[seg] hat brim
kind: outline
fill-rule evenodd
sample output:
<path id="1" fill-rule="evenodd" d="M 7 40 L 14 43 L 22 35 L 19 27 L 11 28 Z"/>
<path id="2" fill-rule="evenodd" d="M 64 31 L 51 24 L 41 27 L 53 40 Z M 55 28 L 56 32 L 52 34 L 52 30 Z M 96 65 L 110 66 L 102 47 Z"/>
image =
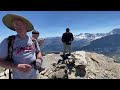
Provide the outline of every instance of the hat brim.
<path id="1" fill-rule="evenodd" d="M 12 22 L 14 18 L 19 18 L 20 19 L 27 24 L 27 32 L 32 31 L 34 28 L 32 24 L 25 18 L 17 15 L 12 14 L 8 14 L 4 16 L 2 20 L 5 26 L 9 28 L 10 29 L 15 31 L 14 26 L 13 28 Z"/>

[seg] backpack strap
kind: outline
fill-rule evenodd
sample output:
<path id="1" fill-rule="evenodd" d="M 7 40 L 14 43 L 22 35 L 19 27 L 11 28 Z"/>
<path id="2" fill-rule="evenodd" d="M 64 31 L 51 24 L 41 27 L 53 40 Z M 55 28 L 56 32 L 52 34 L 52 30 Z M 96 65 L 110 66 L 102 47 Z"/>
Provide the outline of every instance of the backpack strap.
<path id="1" fill-rule="evenodd" d="M 13 61 L 12 58 L 13 48 L 13 44 L 15 40 L 15 35 L 11 35 L 13 36 L 9 36 L 8 39 L 8 55 L 7 60 L 9 61 Z"/>
<path id="2" fill-rule="evenodd" d="M 15 40 L 15 37 L 17 36 L 13 35 L 11 36 L 9 36 L 8 39 L 8 54 L 7 61 L 13 62 L 12 56 L 13 50 L 13 44 Z M 11 76 L 12 72 L 9 68 L 9 79 L 11 79 Z"/>

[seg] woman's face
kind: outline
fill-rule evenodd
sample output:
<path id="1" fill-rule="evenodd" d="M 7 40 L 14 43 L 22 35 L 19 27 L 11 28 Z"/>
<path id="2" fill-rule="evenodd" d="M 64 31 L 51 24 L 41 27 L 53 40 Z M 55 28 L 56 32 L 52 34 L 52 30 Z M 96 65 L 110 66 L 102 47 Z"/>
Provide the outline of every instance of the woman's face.
<path id="1" fill-rule="evenodd" d="M 18 19 L 14 19 L 13 22 L 13 26 L 15 30 L 18 34 L 25 34 L 27 31 L 27 26 L 23 21 Z"/>

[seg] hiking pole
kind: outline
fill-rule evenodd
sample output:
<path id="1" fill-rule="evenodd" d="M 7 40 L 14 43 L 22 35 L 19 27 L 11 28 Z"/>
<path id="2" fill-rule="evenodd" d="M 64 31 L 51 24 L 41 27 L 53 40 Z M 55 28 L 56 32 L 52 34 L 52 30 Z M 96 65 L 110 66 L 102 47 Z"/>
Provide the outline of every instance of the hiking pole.
<path id="1" fill-rule="evenodd" d="M 11 70 L 9 68 L 9 79 L 11 79 Z"/>

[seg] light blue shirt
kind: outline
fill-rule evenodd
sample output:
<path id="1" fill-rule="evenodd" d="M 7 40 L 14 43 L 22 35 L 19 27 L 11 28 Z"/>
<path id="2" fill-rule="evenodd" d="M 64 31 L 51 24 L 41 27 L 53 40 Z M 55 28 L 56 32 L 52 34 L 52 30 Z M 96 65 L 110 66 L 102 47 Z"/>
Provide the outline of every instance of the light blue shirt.
<path id="1" fill-rule="evenodd" d="M 13 62 L 16 64 L 31 64 L 36 58 L 36 52 L 40 52 L 40 48 L 37 41 L 36 42 L 36 48 L 35 45 L 32 40 L 30 36 L 29 38 L 28 36 L 24 39 L 19 38 L 16 34 L 16 36 L 15 41 L 13 45 L 13 55 L 12 59 L 13 57 Z M 36 77 L 38 73 L 34 68 L 29 72 L 23 72 L 16 69 L 13 69 L 12 71 L 13 75 L 13 79 L 32 79 L 36 78 Z M 8 55 L 8 39 L 6 38 L 1 42 L 0 47 L 0 58 L 6 58 Z"/>

